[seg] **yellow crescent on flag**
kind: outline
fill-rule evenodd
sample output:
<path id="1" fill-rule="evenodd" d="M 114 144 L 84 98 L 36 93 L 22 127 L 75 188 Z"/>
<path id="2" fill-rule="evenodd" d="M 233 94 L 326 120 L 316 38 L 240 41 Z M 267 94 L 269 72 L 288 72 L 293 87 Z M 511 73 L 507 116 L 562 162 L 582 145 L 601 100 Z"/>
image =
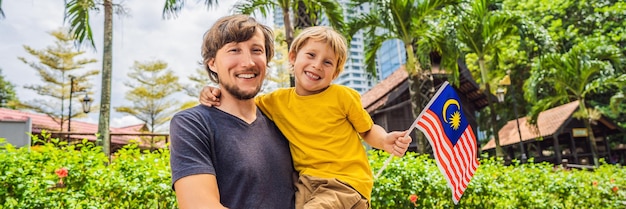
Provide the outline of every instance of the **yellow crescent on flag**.
<path id="1" fill-rule="evenodd" d="M 451 105 L 456 105 L 459 110 L 460 110 L 460 106 L 458 101 L 453 99 L 449 99 L 444 103 L 443 108 L 442 114 L 444 121 L 444 122 L 448 123 L 447 118 L 447 113 L 446 115 L 447 108 Z"/>

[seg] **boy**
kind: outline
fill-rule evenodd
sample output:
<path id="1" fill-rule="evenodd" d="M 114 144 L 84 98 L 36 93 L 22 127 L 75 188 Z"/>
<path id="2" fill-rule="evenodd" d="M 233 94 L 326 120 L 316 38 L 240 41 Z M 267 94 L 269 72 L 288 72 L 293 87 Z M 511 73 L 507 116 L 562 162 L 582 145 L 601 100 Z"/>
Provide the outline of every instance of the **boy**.
<path id="1" fill-rule="evenodd" d="M 296 208 L 368 208 L 373 186 L 373 177 L 366 153 L 359 136 L 372 147 L 384 150 L 396 156 L 403 156 L 411 141 L 410 137 L 404 138 L 405 132 L 387 132 L 381 127 L 374 124 L 371 118 L 361 105 L 359 92 L 347 87 L 330 83 L 342 72 L 347 56 L 347 47 L 345 38 L 330 28 L 322 26 L 315 26 L 303 30 L 294 40 L 289 51 L 289 60 L 293 68 L 296 84 L 294 88 L 280 89 L 268 94 L 257 96 L 254 100 L 259 107 L 279 128 L 289 141 L 294 166 L 299 175 L 296 185 Z M 201 102 L 206 105 L 220 105 L 214 95 L 218 96 L 220 92 L 211 93 L 212 88 L 205 88 L 201 94 Z"/>

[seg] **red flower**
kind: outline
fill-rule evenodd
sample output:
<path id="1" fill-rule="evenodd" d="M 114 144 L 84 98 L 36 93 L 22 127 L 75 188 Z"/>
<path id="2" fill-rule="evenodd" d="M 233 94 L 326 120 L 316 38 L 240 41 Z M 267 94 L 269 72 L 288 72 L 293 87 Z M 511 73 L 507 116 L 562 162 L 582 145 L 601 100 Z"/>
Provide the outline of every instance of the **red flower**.
<path id="1" fill-rule="evenodd" d="M 60 169 L 56 169 L 55 172 L 58 177 L 62 179 L 63 178 L 67 177 L 68 173 L 68 172 L 67 168 L 58 168 Z"/>
<path id="2" fill-rule="evenodd" d="M 615 185 L 612 189 L 613 192 L 617 193 L 618 189 L 617 185 L 616 187 Z"/>
<path id="3" fill-rule="evenodd" d="M 598 184 L 598 182 L 597 181 L 593 181 L 593 183 L 592 183 L 595 188 Z"/>
<path id="4" fill-rule="evenodd" d="M 409 198 L 412 203 L 416 206 L 417 206 L 416 201 L 418 200 L 418 196 L 415 194 L 411 194 Z"/>

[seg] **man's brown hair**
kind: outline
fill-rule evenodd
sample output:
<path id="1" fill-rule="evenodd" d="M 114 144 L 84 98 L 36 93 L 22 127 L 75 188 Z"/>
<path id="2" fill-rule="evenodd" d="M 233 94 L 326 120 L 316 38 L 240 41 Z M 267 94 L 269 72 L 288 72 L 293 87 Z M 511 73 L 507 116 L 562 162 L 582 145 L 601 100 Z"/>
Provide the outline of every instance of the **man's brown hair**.
<path id="1" fill-rule="evenodd" d="M 211 80 L 219 84 L 217 73 L 210 70 L 208 66 L 209 61 L 216 56 L 218 50 L 228 43 L 237 43 L 246 41 L 252 38 L 258 29 L 263 33 L 265 41 L 265 52 L 268 65 L 274 54 L 274 42 L 272 29 L 258 22 L 253 18 L 247 15 L 242 15 L 232 15 L 220 18 L 216 22 L 204 35 L 201 54 L 203 59 L 202 63 L 207 71 Z"/>

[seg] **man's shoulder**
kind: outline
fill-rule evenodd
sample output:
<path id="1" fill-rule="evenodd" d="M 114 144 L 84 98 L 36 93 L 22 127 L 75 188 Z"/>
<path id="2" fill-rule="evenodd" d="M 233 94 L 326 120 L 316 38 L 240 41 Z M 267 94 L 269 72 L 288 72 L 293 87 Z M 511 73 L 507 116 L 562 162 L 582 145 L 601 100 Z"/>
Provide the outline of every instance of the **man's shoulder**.
<path id="1" fill-rule="evenodd" d="M 186 118 L 190 117 L 209 116 L 211 113 L 213 108 L 205 106 L 206 105 L 199 104 L 199 105 L 186 109 L 182 110 L 178 112 L 174 115 L 174 118 Z"/>

